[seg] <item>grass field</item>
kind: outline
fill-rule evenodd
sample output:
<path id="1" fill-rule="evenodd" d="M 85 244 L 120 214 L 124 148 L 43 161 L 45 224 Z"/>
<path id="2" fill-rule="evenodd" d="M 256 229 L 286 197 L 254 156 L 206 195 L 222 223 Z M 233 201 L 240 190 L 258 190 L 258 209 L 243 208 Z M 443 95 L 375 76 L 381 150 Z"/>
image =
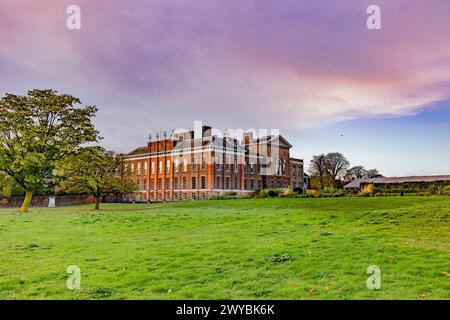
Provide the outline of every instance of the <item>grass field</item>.
<path id="1" fill-rule="evenodd" d="M 11 209 L 0 209 L 0 299 L 450 299 L 450 197 L 381 197 L 377 198 L 288 199 L 206 201 L 147 205 L 104 205 L 99 213 L 88 206 L 47 209 L 32 208 L 29 214 L 20 214 Z M 78 265 L 81 269 L 81 290 L 71 291 L 66 288 L 66 270 L 69 265 Z M 381 267 L 381 290 L 368 290 L 366 286 L 366 269 L 370 264 Z"/>

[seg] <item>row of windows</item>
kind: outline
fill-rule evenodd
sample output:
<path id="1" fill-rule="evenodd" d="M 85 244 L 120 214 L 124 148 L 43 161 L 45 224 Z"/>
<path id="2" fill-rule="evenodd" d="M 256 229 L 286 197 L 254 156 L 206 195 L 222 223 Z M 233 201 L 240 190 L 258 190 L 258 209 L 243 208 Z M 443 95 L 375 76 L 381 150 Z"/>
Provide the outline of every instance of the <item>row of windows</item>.
<path id="1" fill-rule="evenodd" d="M 232 180 L 230 177 L 226 177 L 223 181 L 221 176 L 217 176 L 215 188 L 218 189 L 233 189 L 237 190 L 240 189 L 239 179 Z M 261 180 L 249 179 L 245 179 L 245 190 L 253 190 L 256 188 L 261 188 L 262 184 Z M 173 179 L 173 189 L 177 190 L 180 186 L 183 189 L 187 189 L 188 184 L 187 183 L 188 179 L 184 176 L 181 180 L 181 185 L 179 185 L 179 179 L 177 178 Z M 147 190 L 147 179 L 143 179 L 142 188 L 138 180 L 136 183 L 139 189 L 141 190 Z M 192 177 L 190 181 L 190 185 L 193 190 L 197 188 L 197 177 Z M 206 177 L 202 176 L 200 179 L 200 188 L 205 190 L 206 186 Z M 163 190 L 163 179 L 157 179 L 157 190 Z M 273 187 L 283 186 L 285 182 L 269 182 L 269 184 L 275 186 Z M 165 182 L 166 189 L 172 189 L 172 186 L 168 177 Z M 150 190 L 155 190 L 155 179 L 150 179 Z M 222 181 L 226 182 L 222 185 Z"/>
<path id="2" fill-rule="evenodd" d="M 178 193 L 174 193 L 173 196 L 173 200 L 186 200 L 190 199 L 195 200 L 199 199 L 204 201 L 207 197 L 205 193 L 200 193 L 199 195 L 196 193 L 190 193 L 184 192 L 180 194 Z M 163 194 L 159 192 L 156 196 L 152 193 L 151 192 L 149 201 L 156 201 L 154 200 L 160 201 L 164 200 L 169 201 L 171 200 L 168 192 L 167 192 Z M 147 200 L 147 196 L 144 194 L 142 198 L 143 200 Z"/>
<path id="3" fill-rule="evenodd" d="M 224 179 L 225 183 L 226 184 L 222 185 L 222 177 L 217 175 L 216 180 L 216 189 L 224 189 L 229 190 L 233 189 L 238 191 L 240 188 L 239 180 L 235 178 L 232 182 L 229 176 Z M 247 179 L 245 181 L 245 190 L 252 190 L 256 188 L 261 188 L 261 180 Z M 206 189 L 206 177 L 202 176 L 200 179 L 200 189 Z M 192 176 L 191 181 L 191 188 L 196 190 L 197 186 L 197 178 Z M 177 190 L 180 187 L 178 178 L 173 179 L 173 189 Z M 163 190 L 163 184 L 162 186 L 163 179 L 157 179 L 157 190 Z M 187 189 L 187 178 L 183 178 L 181 185 L 182 189 Z M 143 179 L 143 186 L 142 190 L 147 190 L 147 179 Z M 166 189 L 171 189 L 170 179 L 166 179 Z M 150 179 L 150 190 L 154 190 L 154 179 Z M 141 185 L 137 181 L 137 185 L 139 189 Z"/>
<path id="4" fill-rule="evenodd" d="M 245 181 L 245 189 L 247 190 L 251 190 L 260 189 L 262 187 L 262 183 L 261 180 L 257 180 L 255 181 L 254 179 L 250 179 Z"/>
<path id="5" fill-rule="evenodd" d="M 177 193 L 173 193 L 173 199 L 176 200 L 185 200 L 190 199 L 195 200 L 199 199 L 203 200 L 207 198 L 205 193 L 200 193 L 199 197 L 196 193 L 190 193 L 182 192 L 181 196 Z M 156 201 L 154 200 L 160 201 L 164 200 L 169 201 L 171 200 L 168 192 L 167 192 L 163 194 L 162 193 L 158 193 L 156 197 L 153 193 L 151 193 L 149 199 L 147 198 L 147 194 L 142 194 L 141 199 L 142 200 L 147 201 L 145 200 Z"/>
<path id="6" fill-rule="evenodd" d="M 267 184 L 267 188 L 285 188 L 289 186 L 287 182 L 281 181 L 268 181 Z"/>
<path id="7" fill-rule="evenodd" d="M 216 176 L 216 189 L 225 189 L 229 190 L 232 189 L 239 190 L 240 186 L 239 179 L 232 179 L 229 177 L 227 177 L 223 180 L 221 176 Z M 179 179 L 177 178 L 173 179 L 173 187 L 169 178 L 166 179 L 165 184 L 165 189 L 173 189 L 177 190 L 180 186 L 183 189 L 187 189 L 188 184 L 188 180 L 185 176 L 181 180 L 181 185 L 179 185 Z M 245 190 L 252 190 L 261 187 L 261 181 L 257 179 L 256 184 L 254 179 L 246 179 L 245 186 Z M 143 179 L 142 184 L 142 189 L 139 181 L 136 182 L 137 186 L 139 190 L 147 190 L 147 179 Z M 206 177 L 201 175 L 199 189 L 206 189 Z M 193 190 L 197 188 L 197 177 L 192 177 L 190 181 L 190 186 Z M 163 190 L 163 179 L 157 179 L 157 190 Z M 155 190 L 155 179 L 150 179 L 150 190 Z M 224 185 L 222 185 L 222 181 L 224 181 Z"/>
<path id="8" fill-rule="evenodd" d="M 200 188 L 202 189 L 206 189 L 206 178 L 207 177 L 204 176 L 200 177 Z M 191 186 L 192 190 L 197 188 L 197 178 L 192 176 L 191 181 Z M 162 190 L 163 188 L 163 179 L 157 179 L 157 190 Z M 167 178 L 165 182 L 165 188 L 167 189 L 171 189 L 172 187 L 171 183 L 169 178 Z M 177 177 L 173 181 L 173 188 L 178 190 L 179 186 L 179 182 Z M 182 188 L 185 189 L 187 188 L 187 178 L 183 176 L 182 181 Z M 155 188 L 155 181 L 154 179 L 150 179 L 150 190 L 154 190 Z M 147 190 L 147 179 L 143 179 L 142 190 Z M 136 183 L 139 190 L 141 190 L 141 186 L 139 181 L 136 182 Z"/>
<path id="9" fill-rule="evenodd" d="M 147 174 L 147 162 L 143 162 L 143 171 L 140 161 L 137 164 L 136 172 L 135 169 L 135 163 L 130 163 L 130 169 L 126 163 L 125 166 L 125 171 L 128 171 L 129 168 L 131 175 L 135 173 L 138 175 L 143 174 Z M 261 166 L 258 164 L 249 164 L 247 163 L 244 167 L 244 172 L 253 174 L 260 171 Z M 286 166 L 284 161 L 282 165 L 280 161 L 281 160 L 277 160 L 277 172 L 285 171 Z M 187 172 L 189 166 L 186 158 L 183 161 L 181 170 L 184 172 Z M 157 170 L 158 174 L 163 174 L 163 162 L 161 159 L 158 164 Z M 166 165 L 165 172 L 170 174 L 171 168 L 171 161 L 166 159 Z M 180 166 L 178 159 L 175 159 L 174 164 L 174 172 L 179 172 Z M 190 165 L 191 171 L 197 171 L 197 165 L 193 159 Z M 150 171 L 153 175 L 156 171 L 155 167 L 157 163 L 151 162 L 151 167 Z M 235 174 L 240 170 L 236 159 L 233 166 Z M 230 173 L 232 165 L 230 164 L 225 164 L 225 171 Z M 206 171 L 206 164 L 203 160 L 200 167 L 201 171 Z M 216 171 L 221 171 L 223 166 L 222 164 L 216 164 L 215 167 Z"/>
<path id="10" fill-rule="evenodd" d="M 143 174 L 147 174 L 148 167 L 147 162 L 144 162 L 143 169 Z M 137 167 L 136 174 L 140 175 L 141 173 L 141 163 L 137 163 Z M 131 163 L 130 170 L 131 173 L 135 173 L 135 164 L 133 163 Z M 128 164 L 125 164 L 125 170 L 127 173 L 128 169 Z"/>
<path id="11" fill-rule="evenodd" d="M 130 168 L 128 166 L 128 164 L 125 164 L 125 171 L 128 172 L 128 169 L 130 169 L 130 173 L 132 174 L 136 173 L 138 175 L 142 174 L 147 174 L 147 162 L 144 162 L 144 168 L 142 172 L 141 167 L 141 163 L 137 163 L 137 167 L 135 172 L 135 164 L 133 163 L 130 164 Z M 171 160 L 166 160 L 165 172 L 170 174 L 171 168 Z M 163 161 L 161 160 L 158 164 L 157 170 L 158 174 L 162 174 L 163 170 Z M 178 159 L 175 159 L 174 172 L 179 172 L 180 165 Z M 188 168 L 188 164 L 186 159 L 184 158 L 182 171 L 187 173 Z M 150 171 L 153 175 L 156 171 L 155 166 L 156 168 L 156 163 L 151 161 L 151 167 Z M 197 164 L 193 160 L 190 166 L 192 171 L 197 171 Z M 200 169 L 204 172 L 206 169 L 206 162 L 202 161 Z"/>
<path id="12" fill-rule="evenodd" d="M 233 179 L 235 180 L 231 181 L 230 177 L 225 177 L 224 184 L 223 186 L 222 182 L 222 178 L 221 176 L 217 176 L 216 179 L 216 183 L 215 188 L 218 189 L 223 189 L 228 190 L 235 189 L 233 190 L 238 190 L 242 189 L 240 187 L 239 180 L 237 179 Z"/>

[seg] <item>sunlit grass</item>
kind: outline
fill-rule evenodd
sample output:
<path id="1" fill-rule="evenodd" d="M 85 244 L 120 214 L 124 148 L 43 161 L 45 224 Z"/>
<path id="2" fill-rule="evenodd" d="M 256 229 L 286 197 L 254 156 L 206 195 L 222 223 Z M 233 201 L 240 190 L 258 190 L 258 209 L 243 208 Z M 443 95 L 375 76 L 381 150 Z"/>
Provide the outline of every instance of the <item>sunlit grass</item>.
<path id="1" fill-rule="evenodd" d="M 0 209 L 0 299 L 450 299 L 450 225 L 450 197 L 388 197 L 381 198 L 284 199 L 204 201 L 147 205 L 143 204 L 129 205 L 115 204 L 102 206 L 101 212 L 96 212 L 89 206 L 48 209 L 32 208 L 29 214 L 21 214 L 12 209 Z M 82 269 L 81 290 L 73 291 L 66 289 L 66 270 L 69 265 L 77 265 Z M 375 291 L 366 288 L 366 270 L 369 265 L 379 265 L 382 273 L 382 289 Z"/>

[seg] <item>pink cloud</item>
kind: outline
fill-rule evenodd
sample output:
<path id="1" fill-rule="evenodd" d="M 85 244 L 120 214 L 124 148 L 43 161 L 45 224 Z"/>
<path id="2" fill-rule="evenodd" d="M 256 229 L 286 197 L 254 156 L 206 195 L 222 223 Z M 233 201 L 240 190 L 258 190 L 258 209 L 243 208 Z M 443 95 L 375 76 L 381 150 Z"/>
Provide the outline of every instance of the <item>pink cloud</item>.
<path id="1" fill-rule="evenodd" d="M 275 126 L 281 128 L 306 128 L 354 118 L 412 114 L 437 101 L 449 98 L 450 68 L 449 18 L 450 2 L 438 0 L 414 3 L 410 1 L 376 1 L 382 9 L 382 31 L 369 31 L 365 26 L 365 9 L 372 1 L 328 0 L 309 1 L 287 0 L 249 0 L 237 1 L 201 0 L 188 2 L 179 0 L 135 1 L 115 5 L 109 0 L 78 0 L 83 16 L 83 29 L 77 33 L 65 29 L 65 7 L 74 1 L 48 1 L 38 4 L 30 0 L 9 0 L 2 4 L 0 15 L 0 67 L 4 72 L 0 79 L 4 88 L 14 88 L 14 83 L 30 87 L 57 84 L 104 105 L 105 109 L 100 116 L 101 125 L 115 139 L 121 139 L 125 133 L 116 134 L 112 129 L 120 124 L 137 134 L 164 121 L 167 125 L 184 126 L 195 118 L 225 126 Z"/>

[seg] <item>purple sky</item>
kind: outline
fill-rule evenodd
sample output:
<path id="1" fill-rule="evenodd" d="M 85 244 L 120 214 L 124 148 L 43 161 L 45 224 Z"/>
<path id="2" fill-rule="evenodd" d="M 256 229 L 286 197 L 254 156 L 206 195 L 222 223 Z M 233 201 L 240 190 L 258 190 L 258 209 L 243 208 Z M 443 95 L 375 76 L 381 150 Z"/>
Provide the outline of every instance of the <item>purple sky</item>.
<path id="1" fill-rule="evenodd" d="M 401 0 L 373 1 L 357 0 L 198 0 L 192 1 L 170 0 L 141 0 L 125 1 L 103 0 L 0 0 L 0 94 L 11 92 L 23 94 L 30 88 L 52 88 L 78 96 L 87 104 L 95 104 L 102 108 L 95 122 L 105 138 L 103 144 L 118 151 L 127 151 L 145 143 L 148 132 L 155 129 L 190 128 L 196 119 L 220 128 L 278 128 L 294 146 L 293 155 L 309 161 L 313 153 L 343 151 L 353 163 L 377 168 L 387 175 L 450 173 L 450 89 L 450 4 L 448 0 L 413 1 Z M 82 30 L 70 31 L 65 27 L 66 9 L 69 4 L 78 4 L 82 11 Z M 370 31 L 366 28 L 366 8 L 371 4 L 380 5 L 382 12 L 382 30 Z"/>

